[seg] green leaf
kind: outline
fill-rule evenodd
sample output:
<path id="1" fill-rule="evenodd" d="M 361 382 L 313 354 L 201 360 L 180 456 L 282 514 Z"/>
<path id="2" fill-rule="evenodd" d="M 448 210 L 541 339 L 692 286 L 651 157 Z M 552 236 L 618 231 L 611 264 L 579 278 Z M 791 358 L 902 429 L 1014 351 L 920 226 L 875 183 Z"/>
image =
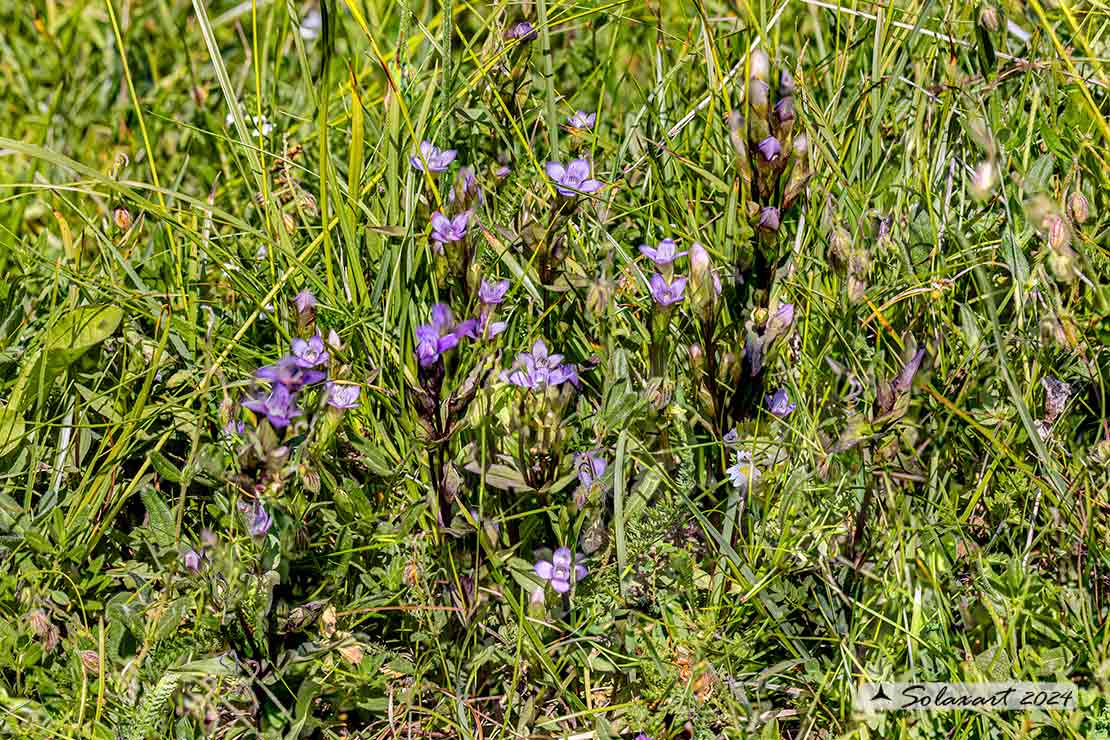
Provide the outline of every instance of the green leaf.
<path id="1" fill-rule="evenodd" d="M 26 425 L 24 420 L 17 410 L 8 408 L 0 405 L 0 456 L 5 455 L 17 448 L 21 443 L 26 430 Z"/>
<path id="2" fill-rule="evenodd" d="M 148 487 L 139 492 L 149 517 L 149 528 L 152 532 L 157 543 L 163 546 L 168 546 L 173 544 L 175 537 L 175 523 L 173 515 L 169 507 L 156 490 Z"/>

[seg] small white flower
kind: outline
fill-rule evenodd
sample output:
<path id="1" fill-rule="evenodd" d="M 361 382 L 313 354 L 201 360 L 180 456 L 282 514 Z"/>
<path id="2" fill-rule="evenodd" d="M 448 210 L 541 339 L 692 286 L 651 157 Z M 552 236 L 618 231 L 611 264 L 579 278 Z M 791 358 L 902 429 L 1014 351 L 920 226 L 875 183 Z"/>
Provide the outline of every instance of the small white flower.
<path id="1" fill-rule="evenodd" d="M 322 27 L 322 17 L 320 11 L 314 8 L 308 11 L 303 18 L 299 28 L 299 32 L 303 40 L 308 41 L 312 41 L 319 37 Z"/>
<path id="2" fill-rule="evenodd" d="M 741 450 L 737 452 L 736 458 L 737 462 L 726 471 L 734 487 L 738 488 L 742 491 L 746 491 L 757 481 L 761 474 L 754 464 L 751 457 L 751 453 L 746 450 Z"/>

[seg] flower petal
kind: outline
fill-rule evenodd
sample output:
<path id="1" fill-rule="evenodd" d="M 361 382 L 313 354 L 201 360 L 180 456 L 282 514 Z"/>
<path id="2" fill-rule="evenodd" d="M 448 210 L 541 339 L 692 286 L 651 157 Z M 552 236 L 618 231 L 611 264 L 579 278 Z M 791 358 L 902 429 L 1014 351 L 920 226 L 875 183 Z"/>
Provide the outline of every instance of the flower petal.
<path id="1" fill-rule="evenodd" d="M 551 562 L 544 560 L 538 560 L 534 566 L 534 570 L 539 577 L 545 580 L 550 580 L 553 573 L 553 566 Z"/>
<path id="2" fill-rule="evenodd" d="M 570 589 L 570 584 L 568 580 L 558 579 L 552 579 L 550 582 L 555 591 L 561 594 L 567 593 Z"/>
<path id="3" fill-rule="evenodd" d="M 545 170 L 548 176 L 557 182 L 562 180 L 566 174 L 566 170 L 563 165 L 557 162 L 547 162 L 545 166 Z"/>
<path id="4" fill-rule="evenodd" d="M 569 179 L 580 181 L 586 180 L 590 174 L 590 164 L 588 160 L 579 158 L 573 160 L 568 164 L 566 172 Z"/>

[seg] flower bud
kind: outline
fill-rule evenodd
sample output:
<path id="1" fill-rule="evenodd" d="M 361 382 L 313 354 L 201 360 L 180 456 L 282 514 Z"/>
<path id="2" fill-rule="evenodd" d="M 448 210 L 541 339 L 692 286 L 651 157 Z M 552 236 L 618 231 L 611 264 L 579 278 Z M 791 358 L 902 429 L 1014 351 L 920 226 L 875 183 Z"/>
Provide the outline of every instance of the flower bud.
<path id="1" fill-rule="evenodd" d="M 779 209 L 768 206 L 761 210 L 758 227 L 762 230 L 774 233 L 778 230 L 780 223 L 780 214 Z"/>
<path id="2" fill-rule="evenodd" d="M 704 351 L 699 343 L 691 343 L 688 348 L 688 354 L 691 365 L 696 372 L 700 372 L 704 369 L 705 363 L 705 358 Z"/>
<path id="3" fill-rule="evenodd" d="M 981 7 L 978 18 L 979 25 L 990 33 L 996 33 L 999 29 L 999 17 L 997 9 L 990 3 L 986 3 Z"/>
<path id="4" fill-rule="evenodd" d="M 837 226 L 834 230 L 829 242 L 829 251 L 828 253 L 830 261 L 835 268 L 842 272 L 846 270 L 851 251 L 852 244 L 850 235 L 846 229 L 841 226 Z"/>
<path id="5" fill-rule="evenodd" d="M 793 77 L 787 69 L 782 69 L 780 73 L 779 88 L 778 92 L 780 96 L 790 96 L 794 94 L 795 90 L 795 83 Z"/>
<path id="6" fill-rule="evenodd" d="M 599 317 L 606 313 L 611 302 L 615 291 L 615 284 L 610 280 L 600 276 L 590 287 L 587 293 L 586 302 L 586 306 L 591 315 Z"/>
<path id="7" fill-rule="evenodd" d="M 750 77 L 765 82 L 769 81 L 770 62 L 767 53 L 762 49 L 757 48 L 751 52 L 749 59 L 750 67 Z"/>
<path id="8" fill-rule="evenodd" d="M 546 595 L 543 586 L 533 589 L 529 602 L 529 612 L 532 617 L 537 618 L 542 618 L 545 613 L 545 599 Z"/>
<path id="9" fill-rule="evenodd" d="M 99 653 L 94 650 L 83 650 L 79 652 L 79 657 L 85 670 L 91 673 L 99 673 L 100 667 L 100 660 Z"/>
<path id="10" fill-rule="evenodd" d="M 116 208 L 113 214 L 115 224 L 120 229 L 124 231 L 128 230 L 132 224 L 132 218 L 130 212 L 124 208 Z"/>
<path id="11" fill-rule="evenodd" d="M 694 242 L 689 249 L 691 299 L 695 310 L 702 320 L 709 320 L 715 313 L 718 290 L 710 256 L 705 248 L 699 243 Z"/>
<path id="12" fill-rule="evenodd" d="M 727 119 L 730 141 L 736 154 L 736 163 L 741 177 L 745 182 L 750 184 L 752 177 L 748 150 L 745 133 L 745 122 L 743 117 L 738 111 L 731 111 L 728 115 Z"/>
<path id="13" fill-rule="evenodd" d="M 1054 251 L 1061 252 L 1070 245 L 1071 238 L 1069 228 L 1064 218 L 1058 215 L 1053 215 L 1048 217 L 1048 244 Z"/>
<path id="14" fill-rule="evenodd" d="M 973 175 L 970 190 L 975 199 L 982 201 L 988 198 L 993 190 L 997 180 L 997 174 L 995 166 L 993 162 L 989 160 L 985 160 L 978 165 Z"/>
<path id="15" fill-rule="evenodd" d="M 1077 189 L 1070 196 L 1068 205 L 1071 216 L 1074 222 L 1078 224 L 1083 224 L 1089 219 L 1089 204 L 1087 199 L 1081 191 Z"/>
<path id="16" fill-rule="evenodd" d="M 774 112 L 777 129 L 789 132 L 795 118 L 794 106 L 792 97 L 784 97 L 777 101 L 774 107 Z"/>
<path id="17" fill-rule="evenodd" d="M 762 163 L 771 163 L 777 161 L 781 156 L 782 149 L 781 144 L 778 139 L 773 136 L 769 136 L 760 141 L 758 148 Z"/>

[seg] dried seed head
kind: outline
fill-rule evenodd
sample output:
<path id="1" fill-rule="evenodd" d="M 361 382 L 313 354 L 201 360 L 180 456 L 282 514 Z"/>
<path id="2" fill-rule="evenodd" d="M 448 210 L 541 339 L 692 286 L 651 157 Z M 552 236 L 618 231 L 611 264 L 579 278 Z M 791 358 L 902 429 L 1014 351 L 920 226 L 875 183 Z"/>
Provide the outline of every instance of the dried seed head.
<path id="1" fill-rule="evenodd" d="M 81 650 L 79 654 L 81 662 L 86 671 L 90 673 L 99 673 L 100 665 L 100 660 L 98 652 L 94 650 Z"/>
<path id="2" fill-rule="evenodd" d="M 1073 389 L 1071 385 L 1052 376 L 1046 376 L 1041 379 L 1041 383 L 1046 393 L 1045 403 L 1044 420 L 1047 424 L 1052 424 L 1062 413 L 1073 393 Z"/>

